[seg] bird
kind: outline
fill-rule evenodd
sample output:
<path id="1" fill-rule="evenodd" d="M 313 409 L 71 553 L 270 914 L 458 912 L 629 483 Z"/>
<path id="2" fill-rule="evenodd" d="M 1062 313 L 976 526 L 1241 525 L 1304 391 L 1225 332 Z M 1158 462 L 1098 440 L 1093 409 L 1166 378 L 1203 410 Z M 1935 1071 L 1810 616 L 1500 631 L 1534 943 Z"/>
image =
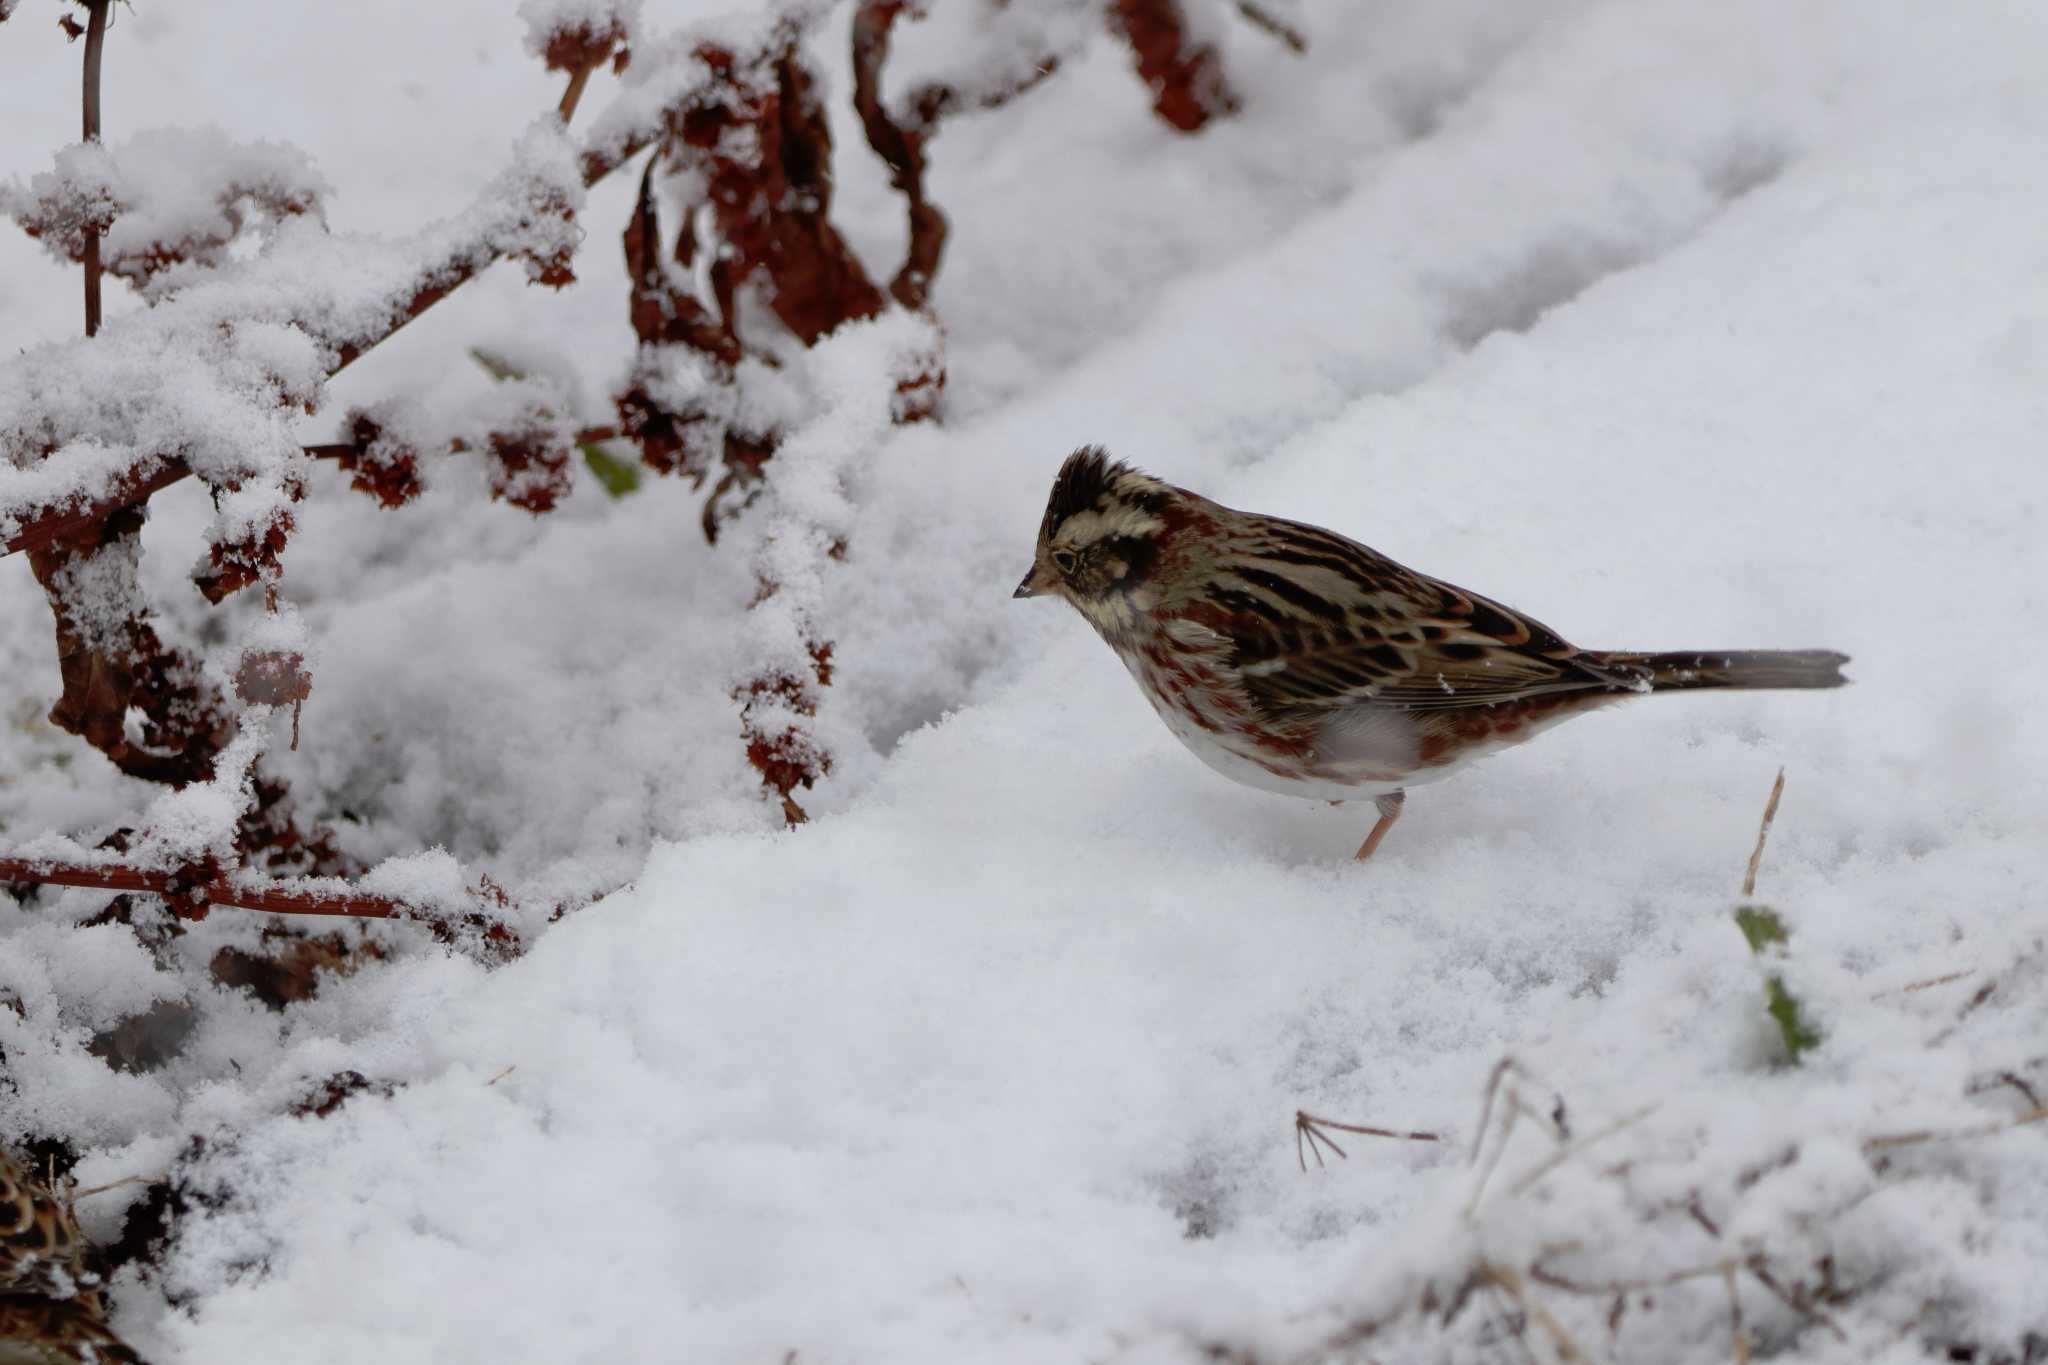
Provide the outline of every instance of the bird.
<path id="1" fill-rule="evenodd" d="M 0 1298 L 0 1365 L 145 1365 L 143 1359 L 79 1299 Z"/>
<path id="2" fill-rule="evenodd" d="M 32 1295 L 54 1299 L 82 1298 L 96 1315 L 101 1310 L 96 1279 L 85 1267 L 87 1244 L 80 1231 L 66 1188 L 53 1181 L 36 1178 L 27 1162 L 0 1147 L 0 1297 Z"/>
<path id="3" fill-rule="evenodd" d="M 0 1147 L 0 1365 L 144 1365 L 143 1360 L 105 1324 L 106 1308 L 98 1276 L 87 1267 L 88 1245 L 77 1223 L 69 1181 L 37 1177 L 28 1162 Z"/>
<path id="4" fill-rule="evenodd" d="M 1849 656 L 1832 650 L 1704 650 L 1657 652 L 1581 649 L 1538 621 L 1487 597 L 1421 573 L 1341 534 L 1306 523 L 1230 508 L 1116 460 L 1099 446 L 1082 446 L 1063 462 L 1048 497 L 1031 567 L 1012 596 L 1062 598 L 1074 606 L 1118 656 L 1169 730 L 1206 765 L 1228 778 L 1266 791 L 1333 802 L 1371 798 L 1379 817 L 1354 856 L 1369 860 L 1398 820 L 1408 788 L 1432 782 L 1574 716 L 1641 694 L 1710 689 L 1836 688 Z"/>

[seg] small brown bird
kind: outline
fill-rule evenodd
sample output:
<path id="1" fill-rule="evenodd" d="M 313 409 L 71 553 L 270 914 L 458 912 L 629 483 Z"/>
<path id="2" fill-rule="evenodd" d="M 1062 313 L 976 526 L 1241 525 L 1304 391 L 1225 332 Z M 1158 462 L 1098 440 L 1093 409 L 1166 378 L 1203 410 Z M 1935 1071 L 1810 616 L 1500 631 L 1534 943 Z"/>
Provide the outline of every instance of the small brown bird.
<path id="1" fill-rule="evenodd" d="M 0 1365 L 143 1365 L 142 1359 L 107 1327 L 98 1278 L 86 1268 L 86 1244 L 73 1210 L 69 1184 L 36 1178 L 28 1164 L 0 1148 Z"/>
<path id="2" fill-rule="evenodd" d="M 85 1298 L 94 1313 L 100 1311 L 96 1280 L 85 1268 L 86 1245 L 68 1197 L 48 1182 L 36 1178 L 27 1165 L 5 1149 L 0 1149 L 0 1297 L 33 1295 L 56 1299 Z"/>
<path id="3" fill-rule="evenodd" d="M 15 1299 L 0 1298 L 0 1365 L 145 1365 L 144 1360 L 79 1300 Z"/>
<path id="4" fill-rule="evenodd" d="M 1117 653 L 1170 730 L 1205 763 L 1229 778 L 1270 791 L 1328 801 L 1373 797 L 1379 818 L 1355 856 L 1369 858 L 1399 816 L 1407 787 L 1427 783 L 1574 715 L 1641 693 L 1702 689 L 1830 688 L 1842 685 L 1845 654 L 1822 650 L 1627 652 L 1578 649 L 1541 624 L 1487 598 L 1410 570 L 1360 543 L 1307 524 L 1230 509 L 1113 460 L 1089 446 L 1069 456 L 1056 478 L 1039 533 L 1033 566 L 1013 596 L 1059 596 L 1073 604 Z"/>

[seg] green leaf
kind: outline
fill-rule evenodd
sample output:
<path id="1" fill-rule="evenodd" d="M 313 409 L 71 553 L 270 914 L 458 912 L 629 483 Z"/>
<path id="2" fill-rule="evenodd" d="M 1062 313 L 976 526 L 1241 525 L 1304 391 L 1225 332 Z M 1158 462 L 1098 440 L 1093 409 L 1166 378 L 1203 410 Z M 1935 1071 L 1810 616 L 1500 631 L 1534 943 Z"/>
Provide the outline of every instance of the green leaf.
<path id="1" fill-rule="evenodd" d="M 1806 1016 L 1799 1002 L 1788 989 L 1781 974 L 1769 971 L 1764 979 L 1767 1011 L 1777 1026 L 1789 1057 L 1796 1065 L 1803 1054 L 1821 1043 L 1821 1034 Z M 1743 905 L 1734 910 L 1734 919 L 1754 954 L 1763 957 L 1782 958 L 1790 936 L 1782 918 L 1773 908 L 1761 905 Z"/>
<path id="2" fill-rule="evenodd" d="M 1789 935 L 1778 912 L 1767 906 L 1757 905 L 1744 905 L 1734 910 L 1734 918 L 1753 952 L 1761 956 L 1770 945 L 1785 945 L 1789 940 Z"/>
<path id="3" fill-rule="evenodd" d="M 595 443 L 585 443 L 580 446 L 586 464 L 612 498 L 622 498 L 638 490 L 641 480 L 640 468 L 635 464 L 612 455 Z"/>
<path id="4" fill-rule="evenodd" d="M 1819 1032 L 1805 1017 L 1798 1001 L 1790 994 L 1780 975 L 1772 974 L 1766 978 L 1767 1011 L 1777 1025 L 1788 1054 L 1793 1063 L 1797 1064 L 1803 1053 L 1817 1046 L 1821 1040 Z"/>

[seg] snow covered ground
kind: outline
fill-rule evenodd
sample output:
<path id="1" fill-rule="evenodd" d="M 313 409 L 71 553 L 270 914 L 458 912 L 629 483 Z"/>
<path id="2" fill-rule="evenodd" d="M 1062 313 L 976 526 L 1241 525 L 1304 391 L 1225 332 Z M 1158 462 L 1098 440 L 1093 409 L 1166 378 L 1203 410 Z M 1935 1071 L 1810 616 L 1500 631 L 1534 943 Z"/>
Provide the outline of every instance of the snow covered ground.
<path id="1" fill-rule="evenodd" d="M 487 501 L 475 466 L 451 461 L 419 504 L 382 512 L 322 470 L 285 563 L 317 650 L 302 747 L 275 765 L 365 860 L 440 847 L 524 892 L 606 895 L 494 972 L 417 942 L 279 1014 L 206 980 L 205 963 L 261 926 L 223 910 L 154 955 L 82 890 L 0 905 L 1 1139 L 57 1134 L 89 1150 L 83 1182 L 156 1173 L 203 1134 L 202 1188 L 156 1278 L 116 1284 L 117 1326 L 157 1361 L 1014 1361 L 1524 1358 L 1700 1362 L 1757 1357 L 1864 1362 L 2048 1352 L 2048 1124 L 2022 1124 L 2048 1088 L 2048 543 L 2048 190 L 2048 13 L 2027 5 L 1312 2 L 1302 57 L 1215 11 L 1243 112 L 1190 139 L 1152 119 L 1122 47 L 1103 39 L 1037 93 L 939 135 L 931 186 L 955 233 L 936 294 L 950 365 L 943 423 L 893 431 L 850 458 L 848 552 L 823 584 L 838 670 L 819 723 L 839 762 L 794 833 L 758 793 L 728 693 L 750 650 L 751 531 L 708 550 L 688 486 L 658 479 L 614 502 L 591 480 L 548 518 Z M 1230 786 L 1179 749 L 1090 630 L 1064 607 L 1010 600 L 1059 459 L 1085 441 L 1228 502 L 1324 523 L 1603 648 L 1838 647 L 1856 658 L 1842 692 L 1652 698 L 1582 720 L 1421 794 L 1373 864 L 1347 861 L 1370 817 Z M 108 40 L 109 137 L 172 121 L 297 142 L 331 184 L 335 227 L 395 232 L 460 206 L 555 95 L 505 4 L 247 8 L 135 0 Z M 594 417 L 630 347 L 617 238 L 631 186 L 594 193 L 578 288 L 550 297 L 501 266 L 341 380 L 344 403 L 407 389 L 450 404 L 481 382 L 465 346 L 575 365 Z M 58 691 L 42 595 L 19 558 L 0 564 L 0 833 L 85 832 L 129 817 L 153 795 L 41 720 Z M 30 175 L 75 133 L 75 65 L 34 0 L 0 31 L 0 175 Z M 1783 1066 L 1758 964 L 1730 918 L 1764 798 L 1781 764 L 1789 783 L 1757 887 L 1792 930 L 1780 971 L 1825 1035 L 1800 1067 Z M 880 274 L 900 251 L 901 209 L 846 109 L 842 14 L 825 48 L 841 154 L 839 221 Z M 13 349 L 75 332 L 76 279 L 14 233 L 0 236 L 0 316 Z M 209 508 L 189 484 L 154 500 L 145 574 L 185 639 L 223 638 L 186 576 Z M 168 997 L 197 1006 L 196 1030 L 162 1070 L 119 1074 L 85 1049 L 94 1032 Z M 1343 1137 L 1350 1159 L 1297 1168 L 1294 1111 L 1445 1135 L 1437 1144 Z M 321 1119 L 287 1113 L 314 1083 L 351 1068 L 378 1085 Z M 946 57 L 943 19 L 904 31 L 900 77 Z M 124 1214 L 118 1192 L 82 1209 L 102 1237 Z M 648 0 L 657 28 L 718 7 Z"/>

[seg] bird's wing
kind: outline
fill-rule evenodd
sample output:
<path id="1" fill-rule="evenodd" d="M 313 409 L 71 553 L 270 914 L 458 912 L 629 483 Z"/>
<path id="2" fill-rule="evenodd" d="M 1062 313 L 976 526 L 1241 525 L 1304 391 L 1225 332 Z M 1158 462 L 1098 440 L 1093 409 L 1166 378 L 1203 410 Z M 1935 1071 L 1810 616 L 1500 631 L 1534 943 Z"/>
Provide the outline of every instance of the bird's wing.
<path id="1" fill-rule="evenodd" d="M 1271 719 L 1295 719 L 1366 703 L 1417 710 L 1481 706 L 1564 691 L 1636 689 L 1645 685 L 1630 672 L 1577 649 L 1547 627 L 1497 602 L 1409 570 L 1363 545 L 1316 527 L 1259 517 L 1260 532 L 1218 559 L 1203 622 L 1229 640 L 1230 660 L 1247 694 Z"/>

